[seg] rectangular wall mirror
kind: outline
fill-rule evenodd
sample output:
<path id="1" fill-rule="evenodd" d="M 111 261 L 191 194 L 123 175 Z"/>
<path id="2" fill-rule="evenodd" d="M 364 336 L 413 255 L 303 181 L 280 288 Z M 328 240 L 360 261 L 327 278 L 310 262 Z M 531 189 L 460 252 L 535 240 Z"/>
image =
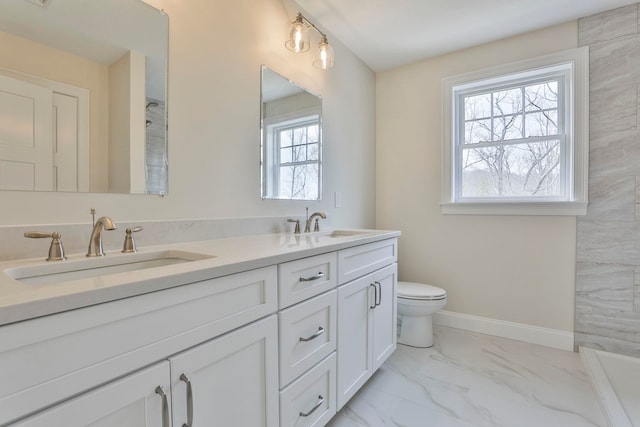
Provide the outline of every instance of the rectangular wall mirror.
<path id="1" fill-rule="evenodd" d="M 263 66 L 262 71 L 261 114 L 261 156 L 262 198 L 269 199 L 320 200 L 322 192 L 322 98 L 314 94 L 286 78 Z"/>
<path id="2" fill-rule="evenodd" d="M 166 194 L 168 181 L 166 92 L 168 41 L 168 18 L 166 14 L 139 0 L 13 0 L 0 2 L 0 136 L 0 190 L 54 191 L 147 194 Z"/>

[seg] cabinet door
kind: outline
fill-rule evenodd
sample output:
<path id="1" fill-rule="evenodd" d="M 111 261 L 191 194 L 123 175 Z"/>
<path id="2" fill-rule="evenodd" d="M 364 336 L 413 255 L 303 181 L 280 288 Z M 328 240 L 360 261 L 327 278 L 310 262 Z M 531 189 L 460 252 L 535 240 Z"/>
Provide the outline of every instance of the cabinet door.
<path id="1" fill-rule="evenodd" d="M 374 297 L 375 291 L 371 276 L 366 276 L 338 288 L 338 323 L 339 327 L 337 352 L 338 356 L 337 379 L 338 390 L 337 401 L 338 411 L 346 403 L 369 378 L 373 371 L 373 365 L 372 354 L 370 350 L 372 339 L 372 314 L 375 304 Z"/>
<path id="2" fill-rule="evenodd" d="M 153 366 L 131 374 L 123 378 L 69 400 L 12 425 L 19 427 L 85 426 L 96 427 L 170 427 L 170 418 L 169 395 L 170 391 L 169 382 L 170 376 L 169 363 L 165 361 Z"/>
<path id="3" fill-rule="evenodd" d="M 173 426 L 189 425 L 214 427 L 277 426 L 279 418 L 278 398 L 277 319 L 274 315 L 234 331 L 170 358 L 171 370 Z"/>
<path id="4" fill-rule="evenodd" d="M 397 333 L 396 295 L 397 291 L 397 264 L 393 264 L 378 271 L 373 274 L 373 282 L 376 287 L 376 294 L 377 300 L 376 308 L 372 310 L 373 318 L 373 337 L 372 341 L 373 363 L 373 370 L 377 370 L 396 349 Z"/>

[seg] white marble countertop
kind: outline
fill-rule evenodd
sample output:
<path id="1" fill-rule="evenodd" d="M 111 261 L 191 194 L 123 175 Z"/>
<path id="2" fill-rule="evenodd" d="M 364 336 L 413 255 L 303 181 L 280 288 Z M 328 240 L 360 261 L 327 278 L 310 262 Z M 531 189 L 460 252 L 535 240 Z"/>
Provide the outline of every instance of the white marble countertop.
<path id="1" fill-rule="evenodd" d="M 295 235 L 291 233 L 283 234 L 268 234 L 137 248 L 139 254 L 163 251 L 186 251 L 211 258 L 133 271 L 67 281 L 61 283 L 37 285 L 21 283 L 5 272 L 12 269 L 52 264 L 62 265 L 71 261 L 80 263 L 91 259 L 82 254 L 67 255 L 68 260 L 47 262 L 42 258 L 11 261 L 0 263 L 0 325 L 7 324 L 42 316 L 111 301 L 271 265 L 399 236 L 400 231 L 364 230 L 339 230 L 334 234 L 330 231 Z M 106 254 L 105 258 L 127 257 L 132 255 L 113 251 Z"/>

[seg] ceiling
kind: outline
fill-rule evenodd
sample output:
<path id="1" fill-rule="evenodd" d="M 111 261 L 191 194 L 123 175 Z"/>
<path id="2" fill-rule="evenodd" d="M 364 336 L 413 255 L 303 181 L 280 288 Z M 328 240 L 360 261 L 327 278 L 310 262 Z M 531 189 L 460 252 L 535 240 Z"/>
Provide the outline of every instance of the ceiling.
<path id="1" fill-rule="evenodd" d="M 332 35 L 337 38 L 375 71 L 379 71 L 418 61 L 430 57 L 546 27 L 634 3 L 639 0 L 295 0 L 307 18 L 329 33 L 329 43 Z"/>

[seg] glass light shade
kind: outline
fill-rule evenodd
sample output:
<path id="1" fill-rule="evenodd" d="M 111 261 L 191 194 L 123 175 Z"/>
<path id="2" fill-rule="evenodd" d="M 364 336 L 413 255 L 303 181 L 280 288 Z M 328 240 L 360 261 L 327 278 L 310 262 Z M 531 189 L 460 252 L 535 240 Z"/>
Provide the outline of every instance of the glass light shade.
<path id="1" fill-rule="evenodd" d="M 332 46 L 329 45 L 326 37 L 322 37 L 318 47 L 316 58 L 313 62 L 314 67 L 321 69 L 329 69 L 334 67 L 335 63 L 334 52 Z"/>
<path id="2" fill-rule="evenodd" d="M 291 51 L 298 53 L 303 52 L 309 50 L 310 44 L 310 38 L 308 29 L 306 25 L 304 24 L 302 16 L 299 14 L 295 20 L 291 24 L 289 38 L 285 44 L 286 48 Z"/>

